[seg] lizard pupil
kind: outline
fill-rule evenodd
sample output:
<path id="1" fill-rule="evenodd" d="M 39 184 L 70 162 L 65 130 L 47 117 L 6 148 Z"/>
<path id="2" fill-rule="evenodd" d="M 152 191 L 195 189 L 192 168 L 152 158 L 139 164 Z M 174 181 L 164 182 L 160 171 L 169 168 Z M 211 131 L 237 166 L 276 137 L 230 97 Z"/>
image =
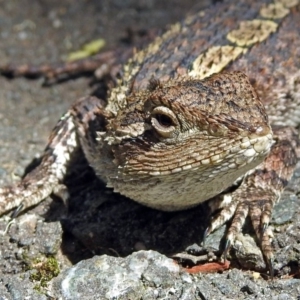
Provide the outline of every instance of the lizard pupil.
<path id="1" fill-rule="evenodd" d="M 156 114 L 155 117 L 160 125 L 164 127 L 169 127 L 173 125 L 173 123 L 172 119 L 168 116 L 164 114 Z"/>

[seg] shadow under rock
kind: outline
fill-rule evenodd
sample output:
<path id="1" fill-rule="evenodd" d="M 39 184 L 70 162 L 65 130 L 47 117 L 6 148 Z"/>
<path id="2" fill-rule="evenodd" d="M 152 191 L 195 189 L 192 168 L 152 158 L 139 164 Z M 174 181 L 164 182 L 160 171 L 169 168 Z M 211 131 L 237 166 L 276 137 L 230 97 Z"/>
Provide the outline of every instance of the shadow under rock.
<path id="1" fill-rule="evenodd" d="M 64 253 L 72 263 L 97 255 L 106 254 L 114 256 L 126 256 L 137 250 L 155 250 L 161 253 L 168 255 L 183 251 L 190 245 L 202 242 L 202 238 L 209 221 L 208 209 L 206 205 L 200 205 L 189 210 L 174 212 L 164 212 L 145 207 L 127 198 L 115 193 L 110 189 L 106 188 L 104 183 L 97 179 L 92 170 L 81 161 L 80 167 L 65 180 L 71 196 L 68 202 L 68 208 L 62 209 L 62 202 L 53 201 L 47 214 L 46 221 L 60 221 L 64 231 L 62 247 Z"/>

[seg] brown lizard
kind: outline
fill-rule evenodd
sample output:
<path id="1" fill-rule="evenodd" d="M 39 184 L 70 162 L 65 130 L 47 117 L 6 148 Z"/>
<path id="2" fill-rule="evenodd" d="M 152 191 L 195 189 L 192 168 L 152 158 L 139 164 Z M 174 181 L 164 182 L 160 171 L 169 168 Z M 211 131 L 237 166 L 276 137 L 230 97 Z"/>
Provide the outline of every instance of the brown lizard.
<path id="1" fill-rule="evenodd" d="M 249 215 L 267 261 L 271 264 L 273 255 L 267 228 L 273 208 L 292 175 L 299 156 L 299 142 L 296 127 L 300 121 L 300 112 L 298 108 L 300 100 L 300 1 L 268 1 L 252 2 L 244 0 L 235 2 L 227 1 L 217 4 L 172 26 L 165 34 L 155 39 L 149 46 L 133 55 L 123 67 L 114 86 L 109 91 L 107 99 L 89 97 L 77 100 L 73 106 L 60 120 L 51 135 L 40 165 L 16 186 L 0 188 L 0 212 L 4 213 L 20 205 L 23 209 L 35 205 L 52 193 L 58 192 L 74 156 L 80 148 L 99 177 L 117 192 L 145 205 L 163 210 L 179 210 L 191 207 L 217 196 L 209 202 L 213 210 L 222 209 L 206 231 L 206 235 L 232 218 L 227 235 L 226 252 Z M 226 190 L 236 183 L 238 188 L 230 192 Z"/>

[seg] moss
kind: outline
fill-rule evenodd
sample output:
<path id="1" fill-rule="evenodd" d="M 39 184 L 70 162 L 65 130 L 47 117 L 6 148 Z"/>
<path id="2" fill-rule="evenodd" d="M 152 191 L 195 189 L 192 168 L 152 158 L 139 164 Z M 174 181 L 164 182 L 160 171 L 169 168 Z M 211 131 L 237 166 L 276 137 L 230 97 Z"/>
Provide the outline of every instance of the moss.
<path id="1" fill-rule="evenodd" d="M 41 291 L 43 287 L 46 287 L 48 282 L 53 278 L 57 276 L 60 272 L 59 265 L 57 261 L 54 257 L 46 257 L 48 258 L 41 259 L 37 259 L 32 262 L 29 268 L 33 271 L 31 275 L 30 274 L 30 279 L 33 283 L 34 282 L 38 281 L 39 283 L 34 287 L 37 291 Z"/>

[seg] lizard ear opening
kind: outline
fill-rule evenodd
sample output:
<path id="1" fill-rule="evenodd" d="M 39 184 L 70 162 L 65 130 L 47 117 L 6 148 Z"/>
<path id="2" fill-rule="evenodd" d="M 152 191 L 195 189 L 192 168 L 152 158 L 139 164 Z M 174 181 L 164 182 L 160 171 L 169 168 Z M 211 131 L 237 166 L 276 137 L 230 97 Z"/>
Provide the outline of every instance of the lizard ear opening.
<path id="1" fill-rule="evenodd" d="M 157 132 L 157 133 L 163 137 L 170 137 L 175 130 L 177 125 L 178 125 L 178 121 L 174 113 L 168 108 L 163 106 L 159 106 L 159 107 L 154 108 L 152 112 L 151 123 L 154 128 Z"/>

